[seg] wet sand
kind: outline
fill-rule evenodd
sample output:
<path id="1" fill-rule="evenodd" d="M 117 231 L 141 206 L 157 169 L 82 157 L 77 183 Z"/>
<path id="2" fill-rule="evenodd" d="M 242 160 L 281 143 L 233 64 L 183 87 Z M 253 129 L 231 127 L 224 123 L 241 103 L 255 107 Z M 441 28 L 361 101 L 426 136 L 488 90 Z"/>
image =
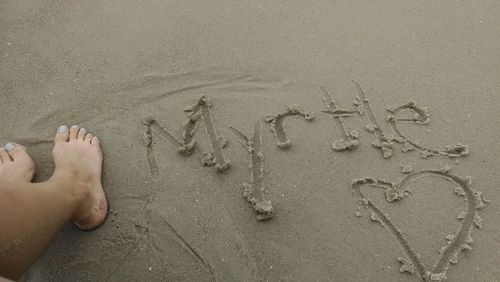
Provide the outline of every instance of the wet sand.
<path id="1" fill-rule="evenodd" d="M 53 168 L 50 153 L 52 136 L 59 124 L 81 124 L 101 139 L 105 156 L 103 181 L 110 205 L 110 215 L 103 227 L 87 233 L 68 223 L 26 275 L 26 281 L 419 281 L 423 277 L 452 281 L 499 281 L 500 216 L 498 128 L 500 97 L 500 34 L 499 3 L 377 1 L 373 2 L 291 1 L 268 2 L 220 1 L 216 3 L 192 1 L 6 1 L 0 1 L 0 142 L 16 141 L 27 146 L 37 165 L 36 182 L 49 178 Z"/>

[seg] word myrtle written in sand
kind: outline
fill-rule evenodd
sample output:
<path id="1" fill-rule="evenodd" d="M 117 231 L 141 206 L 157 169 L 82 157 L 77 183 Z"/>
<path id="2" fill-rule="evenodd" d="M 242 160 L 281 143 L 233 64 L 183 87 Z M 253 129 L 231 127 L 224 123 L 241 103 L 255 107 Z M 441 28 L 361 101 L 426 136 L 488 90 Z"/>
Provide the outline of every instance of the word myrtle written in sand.
<path id="1" fill-rule="evenodd" d="M 481 228 L 482 220 L 478 213 L 488 203 L 479 191 L 472 190 L 470 177 L 463 178 L 449 173 L 449 167 L 438 170 L 426 170 L 414 172 L 410 165 L 401 165 L 401 171 L 408 175 L 398 183 L 392 183 L 368 177 L 354 180 L 352 186 L 353 192 L 360 205 L 356 214 L 359 218 L 361 207 L 372 212 L 371 220 L 382 224 L 396 239 L 408 258 L 397 258 L 401 265 L 400 271 L 418 275 L 424 281 L 444 281 L 450 264 L 456 264 L 458 253 L 464 250 L 470 250 L 473 241 L 471 235 L 474 226 Z M 411 192 L 403 189 L 406 184 L 422 175 L 434 176 L 456 183 L 455 194 L 463 198 L 467 209 L 456 217 L 462 222 L 457 234 L 451 234 L 446 237 L 448 243 L 439 251 L 440 256 L 431 270 L 427 270 L 400 230 L 396 228 L 387 215 L 360 191 L 363 186 L 384 187 L 386 200 L 391 203 L 403 200 L 410 196 Z M 414 101 L 392 108 L 387 108 L 387 120 L 395 134 L 387 135 L 377 120 L 371 108 L 370 102 L 360 84 L 353 81 L 357 93 L 352 108 L 346 109 L 339 106 L 324 87 L 320 87 L 325 109 L 321 111 L 322 114 L 331 116 L 340 134 L 340 138 L 332 143 L 333 152 L 351 151 L 356 149 L 360 144 L 358 132 L 354 130 L 347 130 L 345 119 L 357 116 L 364 116 L 367 121 L 366 130 L 374 135 L 375 139 L 371 144 L 375 149 L 379 150 L 383 158 L 388 159 L 393 155 L 394 144 L 399 144 L 403 153 L 418 150 L 422 158 L 439 156 L 457 159 L 469 155 L 469 146 L 460 144 L 447 145 L 440 149 L 436 149 L 420 144 L 404 134 L 399 127 L 399 123 L 409 123 L 419 125 L 427 125 L 430 121 L 430 116 L 426 108 L 417 106 Z M 225 155 L 224 150 L 229 140 L 219 134 L 213 118 L 212 106 L 207 96 L 201 96 L 196 104 L 184 110 L 187 114 L 187 119 L 183 126 L 182 136 L 176 137 L 166 126 L 162 125 L 153 116 L 142 120 L 145 127 L 144 136 L 150 172 L 153 180 L 159 180 L 159 169 L 153 154 L 153 133 L 176 146 L 179 153 L 185 157 L 198 153 L 202 166 L 214 166 L 219 173 L 226 173 L 230 168 L 229 161 Z M 264 160 L 261 124 L 257 119 L 252 132 L 248 135 L 233 126 L 228 126 L 235 138 L 249 154 L 250 182 L 243 184 L 243 196 L 253 206 L 257 220 L 267 220 L 273 218 L 274 210 L 271 202 L 264 197 L 266 190 L 264 184 Z M 287 150 L 293 145 L 285 130 L 285 121 L 290 117 L 297 117 L 312 123 L 315 118 L 314 113 L 302 111 L 297 105 L 290 105 L 285 111 L 264 117 L 274 136 L 280 150 Z M 202 123 L 211 145 L 211 150 L 201 151 L 195 138 L 195 132 Z"/>

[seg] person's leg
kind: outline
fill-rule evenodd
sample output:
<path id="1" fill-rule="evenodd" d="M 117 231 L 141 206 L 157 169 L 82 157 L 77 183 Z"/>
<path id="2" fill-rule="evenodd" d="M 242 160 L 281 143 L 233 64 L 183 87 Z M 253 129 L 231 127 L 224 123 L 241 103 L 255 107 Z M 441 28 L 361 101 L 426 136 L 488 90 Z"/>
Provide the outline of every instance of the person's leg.
<path id="1" fill-rule="evenodd" d="M 101 183 L 102 154 L 100 148 L 98 139 L 75 126 L 70 129 L 64 126 L 59 128 L 55 138 L 55 145 L 52 152 L 55 165 L 54 175 L 47 181 L 40 183 L 30 183 L 34 169 L 31 160 L 22 146 L 18 145 L 6 145 L 7 150 L 0 149 L 0 227 L 0 275 L 12 279 L 18 279 L 41 252 L 64 223 L 71 219 L 82 229 L 89 230 L 98 227 L 104 220 L 107 213 L 107 204 Z"/>

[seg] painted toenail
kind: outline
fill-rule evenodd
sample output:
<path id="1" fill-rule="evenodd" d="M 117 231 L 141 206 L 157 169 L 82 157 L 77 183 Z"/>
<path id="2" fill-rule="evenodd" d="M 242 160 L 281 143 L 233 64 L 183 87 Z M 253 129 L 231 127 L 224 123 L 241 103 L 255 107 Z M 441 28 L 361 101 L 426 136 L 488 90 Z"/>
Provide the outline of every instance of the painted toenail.
<path id="1" fill-rule="evenodd" d="M 15 148 L 16 145 L 14 143 L 10 142 L 11 143 L 7 143 L 4 147 L 6 150 L 10 152 L 11 151 Z"/>
<path id="2" fill-rule="evenodd" d="M 57 133 L 62 134 L 62 133 L 66 133 L 68 131 L 68 127 L 65 125 L 60 126 L 57 130 Z"/>

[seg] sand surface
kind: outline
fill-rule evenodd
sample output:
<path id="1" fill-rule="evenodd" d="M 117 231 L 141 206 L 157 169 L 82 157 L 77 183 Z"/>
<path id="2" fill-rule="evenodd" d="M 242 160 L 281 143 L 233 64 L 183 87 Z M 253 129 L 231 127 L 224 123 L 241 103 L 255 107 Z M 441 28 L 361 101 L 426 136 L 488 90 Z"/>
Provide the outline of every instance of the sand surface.
<path id="1" fill-rule="evenodd" d="M 83 1 L 1 0 L 0 11 L 0 142 L 13 141 L 27 145 L 37 164 L 36 182 L 49 178 L 53 168 L 50 153 L 52 136 L 59 124 L 79 124 L 101 138 L 105 156 L 103 181 L 111 209 L 107 222 L 95 232 L 82 232 L 69 222 L 24 278 L 31 281 L 419 281 L 422 273 L 438 280 L 446 276 L 449 281 L 500 281 L 500 219 L 499 132 L 500 109 L 500 4 L 493 1 L 159 1 Z M 413 100 L 428 112 L 404 111 L 395 115 L 397 130 L 407 138 L 391 145 L 391 135 L 398 136 L 388 119 L 392 110 Z M 421 154 L 459 143 L 469 145 L 469 154 L 455 158 L 445 155 L 467 153 L 451 149 L 441 155 L 422 158 Z M 189 157 L 181 155 L 177 150 L 193 137 L 198 145 Z M 190 117 L 194 136 L 183 135 L 183 127 Z M 325 90 L 336 103 L 324 105 Z M 418 143 L 424 150 L 401 151 L 414 148 L 408 141 Z M 211 103 L 195 106 L 203 94 Z M 366 98 L 353 103 L 361 88 Z M 249 142 L 234 132 L 230 126 L 245 134 Z M 255 193 L 243 197 L 244 188 Z M 451 170 L 434 171 L 449 166 Z"/>

